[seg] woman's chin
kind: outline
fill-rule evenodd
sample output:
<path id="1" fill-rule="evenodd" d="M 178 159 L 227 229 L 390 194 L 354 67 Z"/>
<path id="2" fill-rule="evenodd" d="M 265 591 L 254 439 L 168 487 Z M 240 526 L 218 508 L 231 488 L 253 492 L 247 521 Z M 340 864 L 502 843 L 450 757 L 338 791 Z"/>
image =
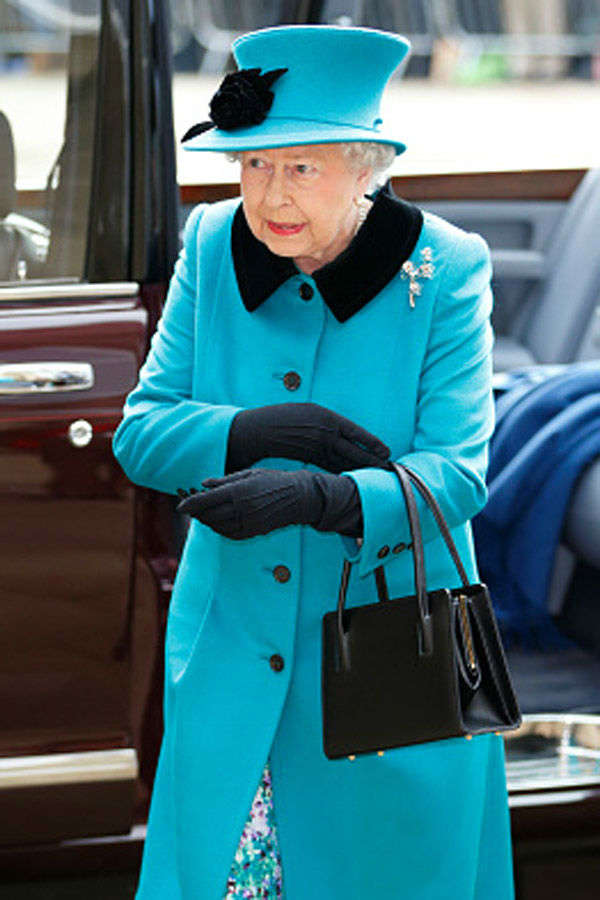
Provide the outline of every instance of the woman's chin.
<path id="1" fill-rule="evenodd" d="M 302 234 L 284 236 L 275 234 L 268 230 L 263 232 L 262 240 L 272 252 L 280 256 L 291 256 L 293 257 L 305 255 L 308 249 L 306 241 Z"/>

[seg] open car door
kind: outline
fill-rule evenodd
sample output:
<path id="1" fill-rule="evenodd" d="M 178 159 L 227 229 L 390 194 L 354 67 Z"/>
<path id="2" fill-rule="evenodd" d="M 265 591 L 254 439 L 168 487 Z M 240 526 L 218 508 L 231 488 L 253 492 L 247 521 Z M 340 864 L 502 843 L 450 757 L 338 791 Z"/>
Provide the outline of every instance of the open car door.
<path id="1" fill-rule="evenodd" d="M 27 28 L 34 14 L 43 18 L 44 53 L 23 58 L 39 62 L 17 77 L 3 76 L 0 106 L 0 601 L 2 624 L 0 632 L 0 845 L 5 847 L 130 831 L 136 800 L 143 796 L 138 780 L 145 672 L 154 664 L 155 580 L 136 565 L 137 496 L 112 455 L 111 439 L 147 348 L 151 318 L 155 319 L 175 252 L 177 233 L 172 138 L 156 139 L 157 131 L 171 136 L 172 124 L 154 116 L 160 80 L 170 76 L 163 59 L 158 80 L 153 66 L 164 49 L 162 11 L 143 1 L 95 0 L 58 6 L 13 1 L 21 26 L 10 35 L 15 49 L 29 46 Z M 141 663 L 135 656 L 136 627 L 150 628 Z M 135 617 L 136 591 L 149 599 L 148 614 Z M 156 166 L 155 183 L 149 175 L 151 158 Z M 171 104 L 161 105 L 161 117 L 169 114 Z"/>

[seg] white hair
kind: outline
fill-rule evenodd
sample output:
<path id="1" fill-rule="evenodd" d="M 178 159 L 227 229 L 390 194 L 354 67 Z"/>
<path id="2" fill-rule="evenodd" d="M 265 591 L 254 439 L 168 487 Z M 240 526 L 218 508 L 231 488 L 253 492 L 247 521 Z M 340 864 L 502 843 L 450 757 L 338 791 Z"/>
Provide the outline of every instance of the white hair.
<path id="1" fill-rule="evenodd" d="M 370 186 L 371 190 L 384 181 L 383 175 L 392 164 L 396 156 L 395 147 L 391 144 L 369 141 L 352 141 L 338 143 L 351 168 L 357 170 L 363 167 L 371 168 L 373 173 Z M 237 161 L 241 159 L 241 153 L 236 151 L 226 153 L 227 158 L 231 161 Z"/>
<path id="2" fill-rule="evenodd" d="M 396 156 L 396 148 L 390 144 L 369 141 L 362 142 L 355 141 L 341 143 L 343 152 L 350 162 L 352 167 L 358 169 L 365 167 L 372 169 L 371 190 L 384 181 L 383 175 L 392 164 Z"/>

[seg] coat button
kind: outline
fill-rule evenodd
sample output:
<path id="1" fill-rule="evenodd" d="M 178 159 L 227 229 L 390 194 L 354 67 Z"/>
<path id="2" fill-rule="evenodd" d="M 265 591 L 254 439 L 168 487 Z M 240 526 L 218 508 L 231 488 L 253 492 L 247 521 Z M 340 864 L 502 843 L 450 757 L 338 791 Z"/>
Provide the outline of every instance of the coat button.
<path id="1" fill-rule="evenodd" d="M 301 379 L 298 373 L 293 371 L 285 373 L 283 380 L 285 386 L 288 390 L 292 391 L 297 390 L 301 383 Z"/>
<path id="2" fill-rule="evenodd" d="M 314 290 L 310 284 L 305 282 L 300 285 L 299 292 L 301 298 L 306 301 L 310 300 L 314 295 Z"/>
<path id="3" fill-rule="evenodd" d="M 277 565 L 273 570 L 274 577 L 278 582 L 282 583 L 286 582 L 290 579 L 291 575 L 290 571 L 288 567 L 284 565 Z"/>
<path id="4" fill-rule="evenodd" d="M 284 667 L 284 662 L 283 657 L 279 654 L 273 654 L 270 658 L 270 665 L 273 670 L 279 673 Z"/>
<path id="5" fill-rule="evenodd" d="M 384 546 L 380 548 L 377 554 L 378 558 L 384 558 L 388 554 L 390 549 L 388 545 L 384 545 Z"/>
<path id="6" fill-rule="evenodd" d="M 392 552 L 395 554 L 399 553 L 406 549 L 406 544 L 402 542 L 393 547 Z"/>

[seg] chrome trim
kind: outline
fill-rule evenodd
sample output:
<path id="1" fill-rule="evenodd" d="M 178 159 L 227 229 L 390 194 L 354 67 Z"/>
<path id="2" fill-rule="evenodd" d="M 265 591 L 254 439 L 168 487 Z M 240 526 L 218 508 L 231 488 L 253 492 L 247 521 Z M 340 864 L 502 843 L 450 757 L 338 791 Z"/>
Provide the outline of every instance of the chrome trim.
<path id="1" fill-rule="evenodd" d="M 506 733 L 504 738 L 507 785 L 509 793 L 525 793 L 529 791 L 561 791 L 589 787 L 600 788 L 600 715 L 572 713 L 525 714 L 520 728 Z"/>
<path id="2" fill-rule="evenodd" d="M 88 303 L 79 303 L 75 305 L 68 305 L 58 304 L 47 307 L 17 307 L 3 308 L 0 301 L 0 319 L 15 317 L 19 319 L 29 316 L 33 317 L 66 315 L 70 316 L 88 313 L 103 315 L 108 312 L 122 312 L 128 310 L 134 310 L 138 307 L 137 298 L 133 299 L 125 299 L 120 302 L 104 302 L 92 304 Z"/>
<path id="3" fill-rule="evenodd" d="M 78 419 L 70 424 L 68 430 L 68 436 L 70 443 L 74 446 L 79 448 L 87 446 L 91 442 L 93 435 L 93 427 L 86 419 Z"/>
<path id="4" fill-rule="evenodd" d="M 94 373 L 92 365 L 86 362 L 73 362 L 34 361 L 14 363 L 0 363 L 0 395 L 9 395 L 81 390 L 88 390 L 92 388 L 94 383 Z"/>
<path id="5" fill-rule="evenodd" d="M 64 283 L 47 285 L 25 285 L 0 287 L 0 301 L 22 301 L 45 300 L 77 298 L 114 298 L 137 295 L 140 289 L 139 284 L 134 282 L 113 282 L 109 283 L 78 283 L 74 284 Z"/>
<path id="6" fill-rule="evenodd" d="M 40 786 L 51 786 L 65 784 L 80 784 L 97 782 L 134 781 L 138 774 L 137 752 L 132 748 L 122 749 L 6 758 L 0 759 L 0 789 L 26 788 Z"/>
<path id="7" fill-rule="evenodd" d="M 66 847 L 71 847 L 97 845 L 113 845 L 123 843 L 133 843 L 144 842 L 147 835 L 147 825 L 143 823 L 139 823 L 132 826 L 128 834 L 114 834 L 79 838 L 65 839 L 61 840 L 61 846 Z"/>
<path id="8" fill-rule="evenodd" d="M 536 807 L 560 805 L 583 802 L 589 798 L 596 796 L 596 792 L 583 790 L 555 790 L 551 791 L 530 792 L 518 795 L 509 794 L 508 803 L 510 808 Z"/>

